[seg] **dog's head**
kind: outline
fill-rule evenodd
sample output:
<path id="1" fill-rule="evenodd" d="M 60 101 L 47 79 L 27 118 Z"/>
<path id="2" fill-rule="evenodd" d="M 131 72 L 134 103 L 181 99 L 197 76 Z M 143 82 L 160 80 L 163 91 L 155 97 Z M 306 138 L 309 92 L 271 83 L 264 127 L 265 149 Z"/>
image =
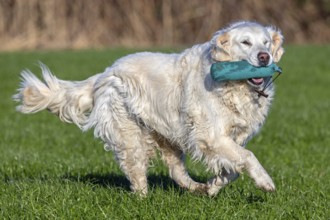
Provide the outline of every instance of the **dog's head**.
<path id="1" fill-rule="evenodd" d="M 283 37 L 280 31 L 274 27 L 265 27 L 257 23 L 244 21 L 235 23 L 226 28 L 215 33 L 215 34 L 211 41 L 213 47 L 211 57 L 216 61 L 236 61 L 245 60 L 254 66 L 267 66 L 274 62 L 278 62 L 284 52 L 282 45 L 283 41 Z M 263 79 L 252 79 L 248 81 L 254 85 L 259 85 L 263 84 Z"/>

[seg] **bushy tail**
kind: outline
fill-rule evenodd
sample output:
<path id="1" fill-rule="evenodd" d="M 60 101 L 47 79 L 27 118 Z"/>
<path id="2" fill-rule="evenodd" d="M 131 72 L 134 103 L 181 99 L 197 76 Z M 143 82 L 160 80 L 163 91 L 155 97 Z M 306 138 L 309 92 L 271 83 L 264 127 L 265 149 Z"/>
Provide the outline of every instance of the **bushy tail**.
<path id="1" fill-rule="evenodd" d="M 91 77 L 86 80 L 73 82 L 74 81 L 66 81 L 57 79 L 44 64 L 40 64 L 43 76 L 44 82 L 38 79 L 33 73 L 28 70 L 26 70 L 21 73 L 22 79 L 18 93 L 13 96 L 14 101 L 20 102 L 16 109 L 23 113 L 34 113 L 46 109 L 55 114 L 59 117 L 62 122 L 74 123 L 80 128 L 84 125 L 93 106 L 93 86 L 98 76 L 98 75 Z"/>

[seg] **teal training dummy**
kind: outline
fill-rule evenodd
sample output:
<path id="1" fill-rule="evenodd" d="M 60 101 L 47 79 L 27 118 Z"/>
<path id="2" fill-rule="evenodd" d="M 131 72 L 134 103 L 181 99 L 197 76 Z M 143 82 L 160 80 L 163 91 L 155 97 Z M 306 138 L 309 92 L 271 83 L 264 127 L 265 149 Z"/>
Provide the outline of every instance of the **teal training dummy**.
<path id="1" fill-rule="evenodd" d="M 256 67 L 250 64 L 246 61 L 239 61 L 235 62 L 217 62 L 211 65 L 211 76 L 213 80 L 217 81 L 240 80 L 252 78 L 262 78 L 272 76 L 275 72 L 282 73 L 282 69 L 274 63 L 268 66 Z"/>

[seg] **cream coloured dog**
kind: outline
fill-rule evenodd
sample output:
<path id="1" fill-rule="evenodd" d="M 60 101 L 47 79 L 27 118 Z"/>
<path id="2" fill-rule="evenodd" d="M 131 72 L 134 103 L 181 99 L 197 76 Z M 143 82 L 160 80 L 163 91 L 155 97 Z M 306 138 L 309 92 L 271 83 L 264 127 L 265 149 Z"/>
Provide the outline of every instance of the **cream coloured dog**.
<path id="1" fill-rule="evenodd" d="M 235 23 L 215 33 L 211 41 L 197 45 L 176 54 L 142 52 L 126 56 L 118 60 L 104 71 L 83 81 L 75 82 L 60 80 L 53 76 L 47 67 L 41 64 L 44 82 L 41 81 L 28 71 L 22 71 L 22 82 L 18 94 L 14 95 L 15 100 L 22 103 L 16 109 L 23 113 L 33 113 L 46 109 L 55 114 L 64 122 L 74 123 L 83 130 L 94 128 L 94 135 L 104 140 L 106 150 L 112 149 L 120 166 L 130 182 L 132 190 L 142 195 L 147 194 L 147 172 L 149 159 L 155 155 L 155 149 L 159 150 L 171 176 L 177 184 L 192 191 L 206 192 L 210 195 L 216 195 L 222 187 L 236 179 L 239 173 L 245 171 L 254 181 L 256 186 L 266 191 L 275 191 L 275 185 L 268 174 L 251 151 L 245 149 L 247 142 L 258 132 L 265 120 L 273 97 L 273 84 L 264 91 L 270 96 L 268 98 L 261 96 L 255 91 L 263 88 L 270 78 L 255 78 L 247 80 L 222 82 L 214 82 L 210 76 L 210 67 L 212 63 L 220 61 L 234 61 L 245 60 L 255 66 L 265 66 L 279 61 L 284 51 L 282 47 L 283 37 L 278 29 L 271 27 L 265 27 L 257 23 L 244 21 Z M 199 183 L 191 179 L 186 170 L 184 163 L 184 154 L 189 154 L 196 160 L 201 160 L 216 175 L 206 183 Z"/>

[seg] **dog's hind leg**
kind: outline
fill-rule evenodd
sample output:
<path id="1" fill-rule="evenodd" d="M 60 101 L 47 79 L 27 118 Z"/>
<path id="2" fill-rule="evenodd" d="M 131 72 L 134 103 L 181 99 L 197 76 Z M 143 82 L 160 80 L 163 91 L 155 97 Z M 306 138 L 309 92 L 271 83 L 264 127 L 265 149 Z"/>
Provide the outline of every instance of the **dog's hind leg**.
<path id="1" fill-rule="evenodd" d="M 206 184 L 196 182 L 191 178 L 186 170 L 184 163 L 184 155 L 182 152 L 173 150 L 166 149 L 165 151 L 163 148 L 162 153 L 163 159 L 167 165 L 169 169 L 169 173 L 171 178 L 181 187 L 185 188 L 192 192 L 205 193 L 206 193 Z"/>
<path id="2" fill-rule="evenodd" d="M 158 140 L 159 148 L 161 152 L 162 158 L 168 167 L 170 176 L 180 187 L 185 188 L 192 192 L 205 193 L 207 189 L 205 184 L 194 181 L 189 175 L 185 167 L 184 160 L 184 155 L 182 151 L 169 143 L 168 142 L 167 140 L 162 139 Z"/>
<path id="3" fill-rule="evenodd" d="M 131 142 L 131 144 L 127 144 L 128 140 L 133 141 L 137 137 L 131 134 L 131 136 L 125 136 L 127 145 L 123 146 L 116 146 L 115 152 L 116 158 L 119 164 L 121 169 L 125 174 L 127 178 L 130 182 L 130 187 L 132 191 L 141 195 L 141 196 L 145 196 L 148 192 L 147 177 L 148 159 L 148 155 L 145 149 L 138 143 L 139 141 L 135 142 Z"/>
<path id="4" fill-rule="evenodd" d="M 127 178 L 130 182 L 132 191 L 137 193 L 143 196 L 147 194 L 147 174 L 148 162 L 151 150 L 151 145 L 146 142 L 152 138 L 147 138 L 148 133 L 144 128 L 139 125 L 133 115 L 128 111 L 124 101 L 125 99 L 124 92 L 120 91 L 123 87 L 120 80 L 116 76 L 109 79 L 108 84 L 100 88 L 96 97 L 94 107 L 90 115 L 88 125 L 87 123 L 86 128 L 94 127 L 94 135 L 101 138 L 114 152 L 121 169 L 125 174 Z"/>
<path id="5" fill-rule="evenodd" d="M 130 187 L 133 192 L 137 193 L 142 196 L 146 195 L 148 191 L 147 176 L 147 172 L 149 160 L 150 157 L 154 156 L 155 153 L 152 147 L 153 143 L 150 143 L 151 139 L 149 136 L 148 132 L 139 127 L 134 121 L 129 120 L 125 120 L 116 125 L 120 137 L 120 141 L 114 148 L 115 155 L 121 169 L 125 174 L 131 185 Z M 120 117 L 116 120 L 121 120 L 124 118 Z"/>

